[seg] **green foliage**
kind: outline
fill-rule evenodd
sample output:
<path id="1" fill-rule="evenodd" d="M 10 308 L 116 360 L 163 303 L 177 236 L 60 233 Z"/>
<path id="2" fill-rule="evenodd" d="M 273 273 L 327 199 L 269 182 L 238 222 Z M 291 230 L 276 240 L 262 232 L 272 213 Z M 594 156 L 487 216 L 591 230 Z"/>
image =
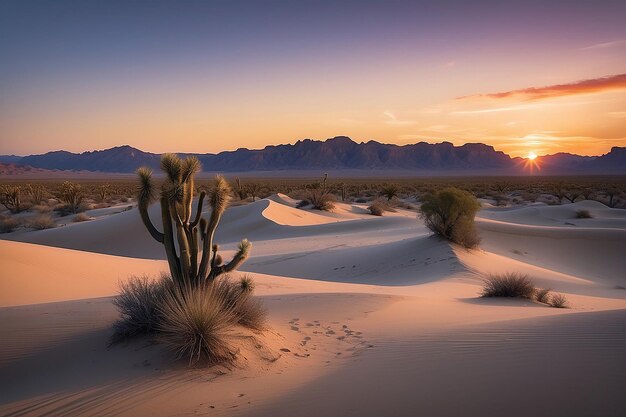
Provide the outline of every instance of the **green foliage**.
<path id="1" fill-rule="evenodd" d="M 436 234 L 448 240 L 469 248 L 474 247 L 479 243 L 479 239 L 475 230 L 474 219 L 476 212 L 480 209 L 480 205 L 474 196 L 468 192 L 455 188 L 445 188 L 445 189 L 423 196 L 420 212 L 428 228 Z"/>

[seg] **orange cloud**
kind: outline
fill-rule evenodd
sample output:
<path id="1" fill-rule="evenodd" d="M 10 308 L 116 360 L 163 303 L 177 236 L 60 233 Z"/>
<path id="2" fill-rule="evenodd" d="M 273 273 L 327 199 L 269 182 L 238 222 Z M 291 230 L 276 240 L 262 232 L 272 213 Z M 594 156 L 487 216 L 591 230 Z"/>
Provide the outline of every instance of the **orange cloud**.
<path id="1" fill-rule="evenodd" d="M 517 98 L 528 101 L 590 93 L 594 93 L 613 90 L 626 89 L 626 73 L 593 79 L 583 80 L 571 83 L 540 87 L 535 87 L 496 93 L 480 94 L 461 97 L 456 99 L 459 100 L 474 98 L 489 98 L 494 99 L 513 98 Z"/>

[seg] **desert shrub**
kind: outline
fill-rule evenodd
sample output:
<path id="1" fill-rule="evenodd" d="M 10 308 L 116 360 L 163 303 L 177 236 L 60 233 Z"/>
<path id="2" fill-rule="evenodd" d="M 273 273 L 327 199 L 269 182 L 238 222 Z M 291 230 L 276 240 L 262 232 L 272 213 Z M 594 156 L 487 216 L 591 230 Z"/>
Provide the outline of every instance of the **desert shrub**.
<path id="1" fill-rule="evenodd" d="M 64 202 L 69 210 L 73 213 L 78 213 L 83 197 L 81 184 L 73 183 L 69 181 L 65 181 L 61 186 L 59 196 L 62 202 Z"/>
<path id="2" fill-rule="evenodd" d="M 375 202 L 369 206 L 368 209 L 372 215 L 379 216 L 383 216 L 383 214 L 385 210 L 384 206 L 379 202 Z"/>
<path id="3" fill-rule="evenodd" d="M 546 304 L 549 304 L 550 298 L 549 294 L 551 290 L 549 289 L 536 289 L 535 298 L 538 302 Z"/>
<path id="4" fill-rule="evenodd" d="M 365 198 L 361 197 L 355 200 L 355 202 L 361 204 L 366 203 L 369 201 Z"/>
<path id="5" fill-rule="evenodd" d="M 217 286 L 211 285 L 186 286 L 182 288 L 176 285 L 166 292 L 162 301 L 156 309 L 161 318 L 158 327 L 158 339 L 175 351 L 179 358 L 187 358 L 190 365 L 194 364 L 200 361 L 205 361 L 211 364 L 218 363 L 230 364 L 236 359 L 236 349 L 232 342 L 232 336 L 233 325 L 236 321 L 236 316 L 232 309 L 227 309 L 227 301 L 222 293 L 217 290 Z"/>
<path id="6" fill-rule="evenodd" d="M 236 322 L 241 325 L 256 330 L 261 330 L 265 327 L 267 314 L 259 299 L 252 296 L 254 288 L 254 282 L 249 276 L 245 275 L 238 281 L 231 281 L 228 276 L 215 280 L 214 284 L 218 293 L 223 297 L 226 303 L 226 308 L 232 311 L 236 318 Z"/>
<path id="7" fill-rule="evenodd" d="M 576 218 L 582 219 L 586 219 L 593 218 L 593 217 L 589 211 L 584 209 L 582 210 L 578 210 L 576 213 Z"/>
<path id="8" fill-rule="evenodd" d="M 26 225 L 31 228 L 39 230 L 42 230 L 56 227 L 57 225 L 53 218 L 47 214 L 42 214 L 31 218 L 26 221 Z"/>
<path id="9" fill-rule="evenodd" d="M 150 280 L 147 276 L 141 277 L 133 277 L 127 281 L 120 284 L 120 294 L 112 301 L 120 313 L 120 317 L 114 324 L 114 333 L 112 339 L 113 343 L 142 334 L 149 334 L 154 332 L 159 322 L 159 315 L 157 307 L 163 299 L 166 290 L 172 286 L 172 281 L 168 277 L 164 276 L 159 280 Z"/>
<path id="10" fill-rule="evenodd" d="M 426 195 L 422 198 L 423 202 L 420 209 L 421 215 L 425 222 L 427 227 L 436 234 L 446 239 L 469 248 L 474 247 L 479 243 L 479 238 L 475 229 L 474 220 L 475 214 L 480 208 L 480 204 L 473 195 L 466 191 L 454 188 L 446 188 L 439 191 Z"/>
<path id="11" fill-rule="evenodd" d="M 20 224 L 17 220 L 9 216 L 0 216 L 0 233 L 9 233 L 14 231 Z"/>
<path id="12" fill-rule="evenodd" d="M 567 300 L 565 296 L 557 293 L 558 294 L 554 294 L 551 296 L 549 305 L 555 308 L 568 308 L 568 304 Z"/>
<path id="13" fill-rule="evenodd" d="M 510 297 L 530 299 L 534 296 L 536 290 L 533 283 L 528 276 L 529 275 L 518 273 L 507 273 L 503 274 L 496 274 L 490 275 L 485 279 L 481 295 L 481 297 Z"/>
<path id="14" fill-rule="evenodd" d="M 85 213 L 79 213 L 75 215 L 73 219 L 73 222 L 82 222 L 91 220 L 91 217 L 89 216 Z"/>
<path id="15" fill-rule="evenodd" d="M 48 213 L 52 212 L 53 208 L 48 205 L 42 204 L 40 205 L 36 205 L 32 207 L 32 209 L 42 214 Z"/>
<path id="16" fill-rule="evenodd" d="M 11 213 L 18 213 L 24 209 L 24 206 L 21 200 L 21 187 L 17 186 L 3 185 L 0 188 L 0 204 L 4 205 Z"/>
<path id="17" fill-rule="evenodd" d="M 390 202 L 393 198 L 398 196 L 400 191 L 398 186 L 394 184 L 389 184 L 391 185 L 386 185 L 381 191 L 381 195 L 388 199 L 386 200 Z"/>

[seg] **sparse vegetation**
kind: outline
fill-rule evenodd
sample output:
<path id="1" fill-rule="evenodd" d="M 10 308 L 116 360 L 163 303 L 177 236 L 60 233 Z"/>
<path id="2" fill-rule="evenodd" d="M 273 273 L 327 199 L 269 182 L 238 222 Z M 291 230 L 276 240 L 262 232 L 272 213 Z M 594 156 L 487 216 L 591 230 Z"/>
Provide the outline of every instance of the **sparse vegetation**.
<path id="1" fill-rule="evenodd" d="M 230 364 L 235 360 L 237 352 L 233 337 L 237 332 L 237 326 L 259 331 L 265 328 L 267 314 L 260 301 L 253 296 L 254 282 L 250 277 L 244 276 L 238 281 L 232 281 L 225 275 L 213 281 L 205 281 L 197 285 L 180 285 L 166 275 L 157 280 L 151 280 L 147 277 L 133 278 L 121 285 L 120 294 L 113 302 L 120 312 L 120 318 L 114 325 L 114 333 L 111 339 L 112 344 L 140 335 L 152 335 L 156 340 L 166 344 L 174 350 L 179 358 L 186 358 L 191 365 L 201 361 L 211 364 L 219 363 Z"/>
<path id="2" fill-rule="evenodd" d="M 517 298 L 532 299 L 535 294 L 536 290 L 533 283 L 527 275 L 513 272 L 514 273 L 496 274 L 489 275 L 484 281 L 481 297 L 512 297 Z"/>
<path id="3" fill-rule="evenodd" d="M 565 296 L 557 293 L 558 294 L 553 294 L 550 299 L 550 306 L 554 307 L 555 308 L 568 308 L 568 304 L 567 300 Z"/>
<path id="4" fill-rule="evenodd" d="M 18 221 L 10 216 L 6 216 L 2 215 L 1 217 L 0 215 L 0 233 L 9 233 L 14 231 L 21 224 Z"/>
<path id="5" fill-rule="evenodd" d="M 465 191 L 454 188 L 446 188 L 444 189 L 424 196 L 422 205 L 420 209 L 422 218 L 424 219 L 427 227 L 436 234 L 448 240 L 469 248 L 475 247 L 479 242 L 479 238 L 475 229 L 474 222 L 475 213 L 479 210 L 480 205 L 474 196 Z"/>
<path id="6" fill-rule="evenodd" d="M 379 202 L 375 202 L 368 207 L 368 209 L 372 215 L 379 216 L 383 216 L 384 210 L 385 212 L 385 207 Z"/>
<path id="7" fill-rule="evenodd" d="M 82 192 L 82 187 L 80 184 L 71 182 L 66 180 L 61 186 L 59 196 L 60 200 L 65 203 L 68 210 L 73 213 L 77 213 L 79 211 L 83 197 Z"/>
<path id="8" fill-rule="evenodd" d="M 582 210 L 578 210 L 576 213 L 576 218 L 583 219 L 588 219 L 593 218 L 593 217 L 589 211 L 584 209 Z"/>
<path id="9" fill-rule="evenodd" d="M 38 230 L 50 229 L 56 227 L 57 225 L 53 218 L 48 214 L 42 214 L 37 216 L 30 218 L 26 221 L 26 225 L 31 228 Z"/>
<path id="10" fill-rule="evenodd" d="M 23 210 L 23 206 L 21 200 L 21 187 L 17 186 L 4 185 L 0 187 L 0 204 L 4 205 L 11 213 L 18 213 Z"/>
<path id="11" fill-rule="evenodd" d="M 307 201 L 310 202 L 314 209 L 325 211 L 332 211 L 335 207 L 335 197 L 332 195 L 327 187 L 328 174 L 325 174 L 323 179 L 321 183 L 315 183 L 308 186 Z"/>
<path id="12" fill-rule="evenodd" d="M 551 290 L 549 289 L 538 289 L 540 288 L 536 289 L 535 298 L 538 302 L 546 304 L 549 304 L 550 298 L 549 294 Z"/>
<path id="13" fill-rule="evenodd" d="M 92 220 L 90 216 L 89 216 L 85 213 L 79 213 L 75 215 L 73 219 L 73 222 L 82 222 Z"/>

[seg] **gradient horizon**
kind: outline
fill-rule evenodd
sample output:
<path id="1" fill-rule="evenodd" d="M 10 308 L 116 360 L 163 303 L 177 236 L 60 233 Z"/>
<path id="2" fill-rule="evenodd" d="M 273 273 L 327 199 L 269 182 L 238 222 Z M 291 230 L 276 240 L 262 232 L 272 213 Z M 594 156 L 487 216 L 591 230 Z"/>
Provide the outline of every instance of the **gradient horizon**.
<path id="1" fill-rule="evenodd" d="M 321 140 L 343 134 L 358 142 L 370 140 L 400 144 L 419 142 L 486 143 L 514 157 L 565 152 L 597 156 L 626 143 L 626 3 L 617 1 L 579 2 L 488 2 L 481 2 L 332 1 L 128 2 L 115 1 L 7 2 L 0 3 L 0 154 L 30 154 L 62 149 L 77 152 L 127 144 L 155 154 L 170 151 L 207 153 L 293 142 L 304 137 Z"/>

